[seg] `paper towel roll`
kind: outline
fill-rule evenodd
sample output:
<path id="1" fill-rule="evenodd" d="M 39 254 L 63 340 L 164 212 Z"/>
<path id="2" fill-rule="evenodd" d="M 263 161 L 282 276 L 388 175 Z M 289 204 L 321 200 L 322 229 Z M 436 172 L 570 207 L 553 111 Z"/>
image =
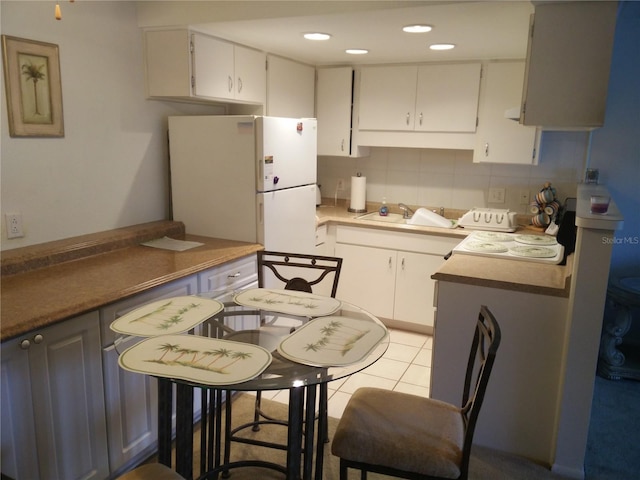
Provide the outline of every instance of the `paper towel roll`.
<path id="1" fill-rule="evenodd" d="M 360 176 L 352 176 L 351 179 L 351 198 L 349 212 L 362 213 L 366 212 L 366 177 Z"/>

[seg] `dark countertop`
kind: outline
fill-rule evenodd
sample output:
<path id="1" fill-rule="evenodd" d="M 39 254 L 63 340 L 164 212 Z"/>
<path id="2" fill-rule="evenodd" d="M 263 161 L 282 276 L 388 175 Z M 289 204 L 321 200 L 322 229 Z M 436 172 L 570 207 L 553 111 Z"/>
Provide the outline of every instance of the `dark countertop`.
<path id="1" fill-rule="evenodd" d="M 151 222 L 138 228 L 132 227 L 41 245 L 2 252 L 3 273 L 1 280 L 0 340 L 4 341 L 38 328 L 44 327 L 167 283 L 252 254 L 264 248 L 257 244 L 189 235 L 184 235 L 184 226 L 178 222 Z M 168 232 L 171 238 L 202 242 L 203 246 L 180 252 L 142 246 L 138 243 L 163 236 Z M 17 273 L 6 274 L 8 264 Z M 20 271 L 21 258 L 26 266 L 24 271 Z M 83 256 L 77 252 L 83 249 L 90 254 Z M 138 234 L 142 229 L 145 233 L 143 237 Z M 47 265 L 37 269 L 34 265 Z"/>

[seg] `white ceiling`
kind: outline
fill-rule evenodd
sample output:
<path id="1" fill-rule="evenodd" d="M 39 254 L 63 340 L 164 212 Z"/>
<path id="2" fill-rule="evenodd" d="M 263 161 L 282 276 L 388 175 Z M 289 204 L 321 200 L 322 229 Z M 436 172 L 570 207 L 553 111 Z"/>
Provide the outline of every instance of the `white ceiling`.
<path id="1" fill-rule="evenodd" d="M 139 25 L 149 27 L 187 25 L 197 30 L 259 49 L 316 65 L 345 64 L 456 61 L 474 59 L 509 59 L 526 57 L 528 23 L 533 7 L 529 1 L 419 1 L 397 2 L 355 1 L 254 1 L 235 0 L 234 2 L 151 2 L 140 2 L 138 9 Z M 401 31 L 402 26 L 415 23 L 426 23 L 433 26 L 432 32 L 421 34 L 408 34 Z M 332 39 L 322 42 L 312 42 L 302 38 L 302 33 L 318 31 L 332 34 Z M 443 52 L 435 52 L 428 49 L 429 43 L 456 43 L 456 49 Z M 370 51 L 369 55 L 355 56 L 344 53 L 345 48 L 364 48 Z"/>

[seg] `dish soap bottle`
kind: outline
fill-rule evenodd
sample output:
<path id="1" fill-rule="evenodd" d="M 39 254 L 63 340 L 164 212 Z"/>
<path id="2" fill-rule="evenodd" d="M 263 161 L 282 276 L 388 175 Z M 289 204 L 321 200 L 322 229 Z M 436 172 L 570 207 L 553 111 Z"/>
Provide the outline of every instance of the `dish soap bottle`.
<path id="1" fill-rule="evenodd" d="M 379 215 L 382 216 L 387 216 L 388 214 L 388 208 L 386 204 L 386 198 L 383 198 L 382 204 L 380 208 L 379 209 Z"/>

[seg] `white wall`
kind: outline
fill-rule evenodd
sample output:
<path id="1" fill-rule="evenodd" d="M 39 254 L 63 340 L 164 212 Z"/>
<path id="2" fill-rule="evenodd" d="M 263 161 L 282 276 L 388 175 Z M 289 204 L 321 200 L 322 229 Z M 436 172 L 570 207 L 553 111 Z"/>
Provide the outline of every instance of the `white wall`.
<path id="1" fill-rule="evenodd" d="M 324 197 L 334 198 L 337 179 L 344 178 L 347 190 L 338 193 L 338 198 L 350 198 L 350 177 L 360 172 L 367 177 L 367 201 L 379 202 L 384 198 L 391 204 L 402 202 L 410 205 L 464 209 L 479 207 L 508 208 L 521 213 L 527 213 L 527 205 L 520 204 L 519 194 L 522 189 L 528 191 L 531 199 L 549 180 L 556 189 L 559 200 L 563 201 L 567 196 L 575 196 L 576 184 L 582 177 L 586 158 L 588 135 L 584 132 L 543 132 L 539 165 L 535 166 L 478 164 L 472 162 L 473 152 L 468 150 L 407 149 L 401 148 L 371 148 L 371 156 L 362 158 L 318 157 L 318 183 L 322 185 L 322 193 Z M 506 188 L 506 200 L 504 204 L 491 204 L 487 202 L 489 187 Z"/>
<path id="2" fill-rule="evenodd" d="M 65 138 L 9 138 L 5 90 L 2 85 L 1 197 L 0 212 L 21 212 L 23 217 L 25 238 L 7 240 L 3 217 L 1 241 L 3 250 L 168 218 L 168 188 L 166 132 L 167 116 L 173 114 L 215 113 L 219 109 L 145 100 L 141 31 L 138 27 L 134 2 L 109 2 L 95 1 L 61 2 L 63 20 L 54 20 L 54 2 L 4 1 L 0 2 L 0 18 L 3 34 L 57 44 L 60 50 Z"/>

